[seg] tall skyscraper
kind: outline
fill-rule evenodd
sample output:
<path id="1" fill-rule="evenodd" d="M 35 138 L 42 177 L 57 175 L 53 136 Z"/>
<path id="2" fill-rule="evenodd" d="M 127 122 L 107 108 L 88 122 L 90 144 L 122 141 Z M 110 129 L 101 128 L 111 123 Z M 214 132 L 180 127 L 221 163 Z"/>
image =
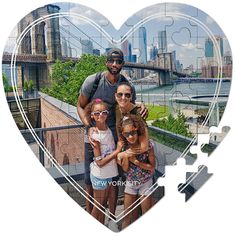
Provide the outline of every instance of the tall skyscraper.
<path id="1" fill-rule="evenodd" d="M 128 48 L 128 52 L 129 58 L 128 56 L 128 61 L 131 62 L 132 58 L 132 47 L 131 43 L 129 43 Z"/>
<path id="2" fill-rule="evenodd" d="M 206 58 L 208 63 L 207 63 L 208 65 L 210 61 L 211 63 L 209 64 L 215 63 L 216 65 L 218 58 L 217 60 L 217 55 L 218 55 L 221 57 L 218 59 L 223 60 L 224 49 L 223 44 L 223 38 L 220 36 L 215 36 L 216 44 L 217 42 L 218 47 L 214 45 L 214 44 L 211 38 L 207 38 L 205 41 L 205 56 Z M 218 48 L 219 50 L 219 54 L 217 52 Z"/>
<path id="3" fill-rule="evenodd" d="M 150 52 L 150 60 L 152 61 L 156 59 L 157 58 L 158 50 L 156 46 L 152 45 Z"/>
<path id="4" fill-rule="evenodd" d="M 164 31 L 159 31 L 158 34 L 158 52 L 161 53 L 166 53 L 167 51 L 167 37 L 165 29 Z"/>
<path id="5" fill-rule="evenodd" d="M 209 38 L 208 37 L 205 41 L 205 57 L 208 58 L 212 58 L 214 55 L 214 48 L 212 40 Z"/>
<path id="6" fill-rule="evenodd" d="M 224 64 L 227 65 L 231 65 L 232 63 L 232 56 L 230 52 L 231 51 L 227 51 L 226 53 L 225 51 L 224 58 Z"/>
<path id="7" fill-rule="evenodd" d="M 173 50 L 171 54 L 172 58 L 172 69 L 175 70 L 177 69 L 177 62 L 176 64 L 177 60 L 176 55 L 176 50 L 174 50 L 174 52 Z"/>
<path id="8" fill-rule="evenodd" d="M 68 56 L 68 48 L 67 43 L 65 37 L 63 37 L 61 38 L 62 50 L 62 55 L 64 56 Z"/>
<path id="9" fill-rule="evenodd" d="M 147 63 L 147 41 L 146 28 L 144 27 L 140 27 L 139 30 L 139 47 L 140 53 L 139 58 L 139 62 L 145 64 Z"/>
<path id="10" fill-rule="evenodd" d="M 224 55 L 223 39 L 221 36 L 214 36 L 215 40 L 213 40 L 209 37 L 205 39 L 205 59 L 203 59 L 202 66 L 202 73 L 203 77 L 210 78 L 215 78 L 217 77 L 219 72 L 217 68 L 219 68 L 220 65 L 224 63 L 224 59 L 223 57 Z M 215 45 L 214 43 L 215 41 Z"/>
<path id="11" fill-rule="evenodd" d="M 124 59 L 125 61 L 129 61 L 129 44 L 128 40 L 125 40 L 121 45 L 121 49 L 124 55 Z"/>
<path id="12" fill-rule="evenodd" d="M 62 37 L 61 40 L 62 48 L 61 46 L 62 54 L 63 56 L 72 57 L 72 50 L 70 46 L 70 42 L 64 37 Z"/>
<path id="13" fill-rule="evenodd" d="M 91 41 L 86 39 L 81 39 L 80 43 L 81 41 L 82 50 L 82 54 L 93 54 L 93 45 Z"/>
<path id="14" fill-rule="evenodd" d="M 104 55 L 108 54 L 106 53 L 113 47 L 109 47 L 105 48 L 105 50 Z"/>
<path id="15" fill-rule="evenodd" d="M 224 53 L 223 40 L 224 39 L 220 36 L 215 36 L 215 38 L 219 47 L 220 53 L 220 57 L 222 58 Z M 216 53 L 215 51 L 215 55 L 218 55 Z"/>
<path id="16" fill-rule="evenodd" d="M 100 50 L 98 49 L 93 49 L 93 54 L 99 56 L 100 56 Z"/>
<path id="17" fill-rule="evenodd" d="M 131 62 L 136 63 L 137 61 L 137 55 L 133 54 L 131 56 Z"/>

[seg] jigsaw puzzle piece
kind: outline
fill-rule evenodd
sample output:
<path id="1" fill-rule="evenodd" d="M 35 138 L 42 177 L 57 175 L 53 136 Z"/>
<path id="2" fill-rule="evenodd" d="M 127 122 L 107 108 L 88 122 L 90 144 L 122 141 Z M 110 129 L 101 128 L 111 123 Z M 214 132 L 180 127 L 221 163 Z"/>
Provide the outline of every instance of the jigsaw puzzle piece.
<path id="1" fill-rule="evenodd" d="M 179 184 L 178 189 L 179 192 L 181 193 L 185 193 L 185 201 L 188 201 L 212 176 L 213 175 L 212 173 L 208 173 L 208 168 L 205 166 L 203 165 L 198 167 L 198 171 L 196 172 L 186 172 L 186 182 L 184 183 Z"/>
<path id="2" fill-rule="evenodd" d="M 196 142 L 197 141 L 196 145 L 192 145 L 190 148 L 190 152 L 193 154 L 197 154 L 197 157 L 193 159 L 194 161 L 192 164 L 192 171 L 195 172 L 197 166 L 202 166 L 202 165 L 206 166 L 210 169 L 209 162 L 209 157 L 215 149 L 222 141 L 230 130 L 230 127 L 226 126 L 225 126 L 221 128 L 222 129 L 215 127 L 211 127 L 210 129 L 210 133 L 206 134 L 198 134 L 197 138 Z"/>
<path id="3" fill-rule="evenodd" d="M 208 154 L 201 152 L 202 147 L 207 144 L 209 144 L 209 134 L 198 134 L 197 138 L 197 142 L 196 145 L 192 145 L 190 148 L 190 152 L 193 154 L 197 154 L 197 157 L 194 162 L 192 167 L 193 169 L 194 167 L 193 172 L 198 166 L 203 165 L 207 166 L 208 158 Z"/>
<path id="4" fill-rule="evenodd" d="M 230 130 L 230 127 L 228 126 L 223 126 L 221 129 L 217 127 L 211 126 L 213 127 L 210 127 L 209 141 L 209 145 L 203 145 L 201 146 L 201 150 L 203 153 L 207 153 L 209 155 L 213 154 L 212 153 L 216 148 L 224 139 Z"/>
<path id="5" fill-rule="evenodd" d="M 175 200 L 173 201 L 177 204 L 183 204 L 184 200 L 184 199 L 178 192 L 179 179 L 180 180 L 185 180 L 186 166 L 185 161 L 183 158 L 179 158 L 176 165 L 168 166 L 166 166 L 166 168 L 165 175 L 158 179 L 158 183 L 160 186 L 164 186 L 165 190 L 165 199 L 169 201 Z"/>

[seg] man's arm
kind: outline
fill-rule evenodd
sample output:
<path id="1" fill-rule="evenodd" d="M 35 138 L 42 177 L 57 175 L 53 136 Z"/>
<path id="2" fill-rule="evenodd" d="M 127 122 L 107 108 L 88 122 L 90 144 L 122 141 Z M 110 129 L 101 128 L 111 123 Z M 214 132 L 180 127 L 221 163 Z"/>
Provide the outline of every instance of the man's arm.
<path id="1" fill-rule="evenodd" d="M 80 94 L 78 98 L 77 105 L 77 111 L 80 118 L 82 122 L 85 126 L 89 126 L 90 125 L 88 120 L 87 119 L 84 109 L 89 102 L 89 99 L 84 95 Z"/>
<path id="2" fill-rule="evenodd" d="M 142 103 L 138 105 L 141 109 L 140 110 L 140 114 L 143 119 L 146 120 L 148 116 L 148 109 L 143 102 Z"/>
<path id="3" fill-rule="evenodd" d="M 134 85 L 131 83 L 130 83 L 132 87 L 132 98 L 131 102 L 134 104 L 138 105 L 140 108 L 140 114 L 143 119 L 144 119 L 145 121 L 148 116 L 148 109 L 145 105 L 143 101 L 141 104 L 137 104 L 135 103 L 136 99 L 136 91 Z"/>

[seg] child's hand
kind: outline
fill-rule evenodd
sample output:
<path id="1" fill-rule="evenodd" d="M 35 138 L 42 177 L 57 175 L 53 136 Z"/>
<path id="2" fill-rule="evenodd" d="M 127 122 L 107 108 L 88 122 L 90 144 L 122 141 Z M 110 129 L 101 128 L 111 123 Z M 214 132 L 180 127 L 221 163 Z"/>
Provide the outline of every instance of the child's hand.
<path id="1" fill-rule="evenodd" d="M 135 156 L 133 155 L 129 155 L 128 157 L 130 162 L 134 163 L 134 165 L 136 160 L 137 160 Z"/>
<path id="2" fill-rule="evenodd" d="M 89 142 L 93 148 L 94 148 L 96 144 L 95 145 L 95 141 L 92 137 L 92 135 L 94 132 L 98 132 L 98 129 L 96 127 L 93 127 L 89 128 L 88 132 L 88 136 Z"/>
<path id="3" fill-rule="evenodd" d="M 117 160 L 121 162 L 122 162 L 123 157 L 121 153 L 120 152 L 117 156 Z"/>
<path id="4" fill-rule="evenodd" d="M 121 151 L 124 145 L 124 141 L 123 140 L 119 140 L 117 144 L 117 150 L 120 151 Z"/>
<path id="5" fill-rule="evenodd" d="M 118 161 L 122 161 L 124 159 L 128 158 L 128 156 L 126 152 L 120 152 L 119 154 L 118 152 L 117 159 Z"/>
<path id="6" fill-rule="evenodd" d="M 134 164 L 138 166 L 139 165 L 139 161 L 136 159 L 135 161 L 134 159 Z"/>

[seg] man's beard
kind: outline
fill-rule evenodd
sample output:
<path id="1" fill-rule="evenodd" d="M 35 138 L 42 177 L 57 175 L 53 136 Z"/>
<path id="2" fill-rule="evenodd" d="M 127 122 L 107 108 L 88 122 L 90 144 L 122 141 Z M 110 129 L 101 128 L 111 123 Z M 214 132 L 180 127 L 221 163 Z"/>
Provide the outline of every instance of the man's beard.
<path id="1" fill-rule="evenodd" d="M 122 68 L 118 69 L 114 71 L 112 70 L 113 69 L 108 66 L 107 67 L 108 71 L 113 75 L 118 75 L 120 72 Z"/>

